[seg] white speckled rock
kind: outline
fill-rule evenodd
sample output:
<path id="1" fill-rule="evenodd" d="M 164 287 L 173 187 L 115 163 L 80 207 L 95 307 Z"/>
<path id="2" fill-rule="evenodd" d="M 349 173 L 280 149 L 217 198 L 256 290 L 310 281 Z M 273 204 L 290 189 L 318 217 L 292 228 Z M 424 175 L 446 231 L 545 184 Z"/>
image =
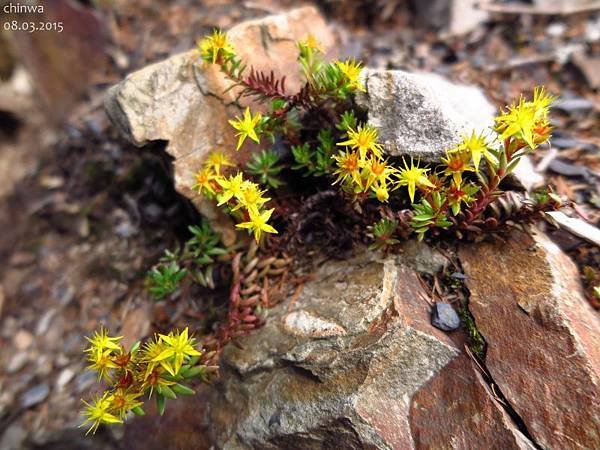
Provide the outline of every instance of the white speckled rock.
<path id="1" fill-rule="evenodd" d="M 470 132 L 487 130 L 492 124 L 496 108 L 488 101 L 479 88 L 452 83 L 439 75 L 420 73 L 410 73 L 402 71 L 375 70 L 367 69 L 364 73 L 364 82 L 368 92 L 357 95 L 357 105 L 368 112 L 369 123 L 379 129 L 381 139 L 387 153 L 393 156 L 412 156 L 428 162 L 437 162 L 445 151 L 460 141 L 463 135 Z"/>

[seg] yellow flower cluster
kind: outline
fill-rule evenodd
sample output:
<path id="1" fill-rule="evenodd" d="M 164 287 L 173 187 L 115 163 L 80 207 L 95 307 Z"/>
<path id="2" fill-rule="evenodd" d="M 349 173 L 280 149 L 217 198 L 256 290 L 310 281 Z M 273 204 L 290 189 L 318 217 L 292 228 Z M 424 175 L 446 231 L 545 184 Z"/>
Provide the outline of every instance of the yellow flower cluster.
<path id="1" fill-rule="evenodd" d="M 376 129 L 368 125 L 358 125 L 356 129 L 348 128 L 347 133 L 347 140 L 337 143 L 338 146 L 343 146 L 346 150 L 340 150 L 337 155 L 333 156 L 337 167 L 332 174 L 337 177 L 333 184 L 340 183 L 345 190 L 354 194 L 358 194 L 371 192 L 380 202 L 386 202 L 389 197 L 389 191 L 393 175 L 397 174 L 397 170 L 390 166 L 383 158 L 382 146 L 378 141 L 378 133 Z"/>
<path id="2" fill-rule="evenodd" d="M 516 138 L 519 142 L 520 147 L 528 146 L 532 150 L 549 139 L 552 128 L 549 122 L 548 117 L 550 106 L 555 98 L 547 93 L 544 87 L 536 87 L 534 90 L 534 95 L 532 100 L 528 101 L 521 97 L 518 102 L 511 105 L 496 118 L 495 123 L 495 131 L 500 135 L 502 139 Z"/>
<path id="3" fill-rule="evenodd" d="M 194 187 L 202 194 L 216 198 L 218 206 L 228 205 L 230 213 L 240 216 L 243 222 L 236 224 L 237 228 L 250 230 L 258 243 L 263 232 L 276 234 L 277 230 L 268 223 L 274 209 L 264 209 L 264 205 L 271 199 L 264 196 L 266 191 L 261 189 L 258 184 L 244 178 L 242 172 L 227 175 L 221 172 L 223 167 L 233 167 L 234 165 L 226 155 L 220 152 L 213 152 L 207 158 L 202 169 L 196 175 L 196 183 Z"/>
<path id="4" fill-rule="evenodd" d="M 207 368 L 201 365 L 196 365 L 201 354 L 195 347 L 195 338 L 189 337 L 187 328 L 180 332 L 172 332 L 167 335 L 159 334 L 142 346 L 138 342 L 128 352 L 120 343 L 122 336 L 109 336 L 106 329 L 102 328 L 90 338 L 86 338 L 91 345 L 85 350 L 89 364 L 88 368 L 98 373 L 99 380 L 103 380 L 111 385 L 109 389 L 90 402 L 83 401 L 85 421 L 82 426 L 89 424 L 88 433 L 96 431 L 101 424 L 109 424 L 122 423 L 127 413 L 131 411 L 140 415 L 144 414 L 140 398 L 145 394 L 151 395 L 156 389 L 158 402 L 162 400 L 164 408 L 164 397 L 176 399 L 176 393 L 187 395 L 193 394 L 192 390 L 180 382 L 191 377 L 204 374 Z"/>
<path id="5" fill-rule="evenodd" d="M 417 167 L 411 157 L 410 166 L 405 160 L 403 168 L 397 169 L 383 159 L 383 147 L 378 141 L 378 133 L 376 129 L 368 125 L 358 125 L 356 129 L 348 129 L 348 139 L 336 145 L 347 147 L 333 157 L 337 165 L 336 170 L 332 173 L 337 176 L 334 184 L 340 183 L 346 191 L 356 194 L 371 192 L 381 202 L 387 202 L 391 191 L 403 186 L 407 187 L 411 201 L 414 201 L 415 192 L 417 187 L 433 186 L 427 178 L 428 169 Z"/>
<path id="6" fill-rule="evenodd" d="M 353 60 L 340 61 L 336 61 L 335 64 L 340 71 L 344 78 L 348 86 L 352 90 L 359 90 L 366 93 L 366 89 L 360 81 L 360 75 L 362 70 L 361 63 L 356 61 L 352 59 Z"/>
<path id="7" fill-rule="evenodd" d="M 229 41 L 226 34 L 218 30 L 214 30 L 212 34 L 198 41 L 197 46 L 202 59 L 213 64 L 226 61 L 235 55 L 233 46 Z"/>

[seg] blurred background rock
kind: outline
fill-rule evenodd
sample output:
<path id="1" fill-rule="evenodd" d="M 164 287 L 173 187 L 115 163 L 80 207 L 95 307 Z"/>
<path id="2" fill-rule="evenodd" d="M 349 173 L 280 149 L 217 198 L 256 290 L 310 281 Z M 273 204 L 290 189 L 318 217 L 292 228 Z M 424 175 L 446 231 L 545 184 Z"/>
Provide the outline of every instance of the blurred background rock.
<path id="1" fill-rule="evenodd" d="M 203 306 L 192 301 L 152 303 L 143 289 L 145 271 L 165 249 L 186 238 L 186 225 L 199 218 L 192 205 L 173 190 L 171 165 L 158 142 L 141 151 L 122 139 L 109 122 L 101 105 L 105 90 L 128 73 L 193 47 L 195 40 L 215 27 L 227 28 L 243 20 L 281 11 L 307 2 L 267 0 L 254 1 L 196 0 L 43 0 L 44 15 L 30 18 L 35 21 L 64 22 L 64 32 L 0 32 L 0 307 L 0 449 L 43 448 L 49 449 L 130 448 L 118 428 L 85 440 L 77 427 L 81 396 L 88 396 L 95 385 L 94 375 L 84 372 L 83 339 L 100 321 L 117 331 L 125 321 L 132 330 L 160 329 L 201 320 Z M 600 99 L 600 8 L 597 1 L 476 2 L 467 0 L 397 1 L 322 0 L 315 3 L 331 23 L 340 41 L 339 56 L 357 57 L 371 67 L 436 73 L 449 79 L 478 86 L 497 108 L 540 83 L 562 98 L 552 118 L 557 130 L 551 146 L 537 153 L 530 170 L 577 204 L 593 225 L 600 221 L 600 124 L 598 119 Z M 600 265 L 599 249 L 560 230 L 551 236 L 582 267 Z M 1 13 L 2 21 L 26 20 Z"/>

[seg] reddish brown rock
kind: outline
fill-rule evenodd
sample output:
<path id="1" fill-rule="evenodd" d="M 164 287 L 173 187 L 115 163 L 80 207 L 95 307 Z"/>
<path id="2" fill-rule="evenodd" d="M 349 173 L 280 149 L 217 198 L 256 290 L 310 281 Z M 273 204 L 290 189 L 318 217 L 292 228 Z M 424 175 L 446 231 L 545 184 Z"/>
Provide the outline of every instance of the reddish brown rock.
<path id="1" fill-rule="evenodd" d="M 167 442 L 154 432 L 161 424 L 172 426 L 181 450 L 207 447 L 207 442 L 219 449 L 280 449 L 311 450 L 317 448 L 352 449 L 458 449 L 491 448 L 531 450 L 532 446 L 490 394 L 487 386 L 463 351 L 461 333 L 446 334 L 430 325 L 428 304 L 414 268 L 401 258 L 380 260 L 366 254 L 351 260 L 326 263 L 305 286 L 300 296 L 293 302 L 285 301 L 270 310 L 266 325 L 244 339 L 242 348 L 229 346 L 224 354 L 221 379 L 197 397 L 184 403 L 169 402 L 167 414 L 175 414 L 181 421 L 147 418 L 136 420 L 127 428 L 126 442 L 129 449 L 158 449 Z M 182 437 L 191 429 L 189 440 Z"/>
<path id="2" fill-rule="evenodd" d="M 486 363 L 491 375 L 515 410 L 520 415 L 534 439 L 544 449 L 591 449 L 600 447 L 600 319 L 583 297 L 576 266 L 564 253 L 543 234 L 538 234 L 534 240 L 522 234 L 516 234 L 503 245 L 485 244 L 463 247 L 460 254 L 471 294 L 470 307 L 480 331 L 488 343 Z"/>
<path id="3" fill-rule="evenodd" d="M 521 449 L 534 450 L 534 445 L 517 428 L 511 418 L 499 403 L 494 399 L 494 395 L 469 358 L 463 354 L 445 367 L 443 371 L 422 388 L 413 398 L 411 406 L 410 421 L 412 435 L 416 449 L 470 449 L 474 448 L 489 449 Z"/>

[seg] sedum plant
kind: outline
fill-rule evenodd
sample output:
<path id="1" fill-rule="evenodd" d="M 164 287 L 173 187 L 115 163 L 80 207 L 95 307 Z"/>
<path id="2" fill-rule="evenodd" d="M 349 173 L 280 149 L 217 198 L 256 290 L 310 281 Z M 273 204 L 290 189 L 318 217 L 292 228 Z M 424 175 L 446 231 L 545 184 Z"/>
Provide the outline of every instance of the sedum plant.
<path id="1" fill-rule="evenodd" d="M 278 80 L 273 73 L 266 74 L 247 67 L 237 56 L 226 35 L 219 31 L 215 31 L 198 43 L 201 59 L 207 63 L 218 65 L 221 71 L 232 83 L 231 88 L 239 89 L 238 98 L 249 97 L 268 104 L 268 112 L 264 114 L 246 108 L 243 115 L 229 121 L 238 138 L 236 152 L 249 140 L 259 144 L 265 136 L 274 142 L 276 135 L 297 136 L 303 117 L 325 111 L 330 115 L 336 116 L 347 111 L 353 93 L 364 88 L 359 80 L 361 65 L 353 60 L 326 62 L 316 40 L 310 36 L 304 41 L 298 43 L 298 64 L 305 81 L 300 91 L 294 94 L 288 94 L 285 89 L 285 76 Z M 241 212 L 233 215 L 239 219 L 238 228 L 248 229 L 258 242 L 264 233 L 277 234 L 276 230 L 269 223 L 274 210 L 264 206 L 270 199 L 263 196 L 265 192 L 256 184 L 244 178 L 240 171 L 226 177 L 208 160 L 198 174 L 196 187 L 201 193 L 214 198 L 219 206 L 225 206 L 229 213 Z M 336 146 L 332 137 L 325 128 L 318 132 L 319 145 L 314 156 L 310 146 L 301 145 L 293 150 L 297 163 L 295 168 L 305 168 L 314 174 L 330 174 L 335 164 L 332 159 Z M 247 171 L 258 176 L 261 182 L 275 189 L 282 185 L 276 177 L 280 170 L 272 152 L 267 151 L 252 158 Z M 345 121 L 349 144 L 367 133 L 376 133 L 375 130 L 358 128 L 354 131 L 347 120 Z"/>
<path id="2" fill-rule="evenodd" d="M 468 134 L 435 165 L 424 165 L 411 158 L 386 158 L 378 132 L 353 105 L 354 93 L 366 90 L 361 81 L 361 64 L 354 60 L 326 61 L 318 43 L 312 36 L 298 43 L 298 69 L 302 76 L 302 88 L 293 94 L 286 91 L 285 78 L 246 67 L 224 33 L 218 30 L 198 42 L 199 55 L 204 64 L 215 64 L 229 80 L 239 99 L 246 96 L 264 105 L 262 112 L 246 107 L 240 116 L 229 120 L 237 138 L 235 152 L 250 143 L 279 145 L 253 153 L 243 172 L 223 150 L 212 150 L 196 174 L 194 189 L 214 202 L 235 220 L 237 229 L 246 230 L 255 238 L 250 248 L 240 251 L 222 246 L 219 235 L 205 222 L 189 228 L 192 237 L 179 249 L 168 251 L 148 274 L 147 283 L 150 293 L 158 299 L 168 296 L 187 280 L 215 289 L 214 271 L 222 261 L 231 264 L 230 295 L 226 321 L 203 339 L 208 348 L 217 350 L 203 354 L 186 329 L 156 336 L 127 350 L 120 343 L 121 337 L 110 337 L 104 328 L 94 334 L 86 351 L 91 367 L 110 388 L 85 406 L 86 423 L 92 433 L 102 424 L 122 423 L 128 413 L 143 414 L 143 400 L 154 395 L 161 415 L 166 400 L 194 393 L 187 383 L 195 377 L 205 382 L 217 369 L 199 361 L 215 361 L 224 345 L 263 324 L 262 309 L 269 306 L 269 277 L 285 277 L 291 259 L 285 253 L 285 243 L 293 241 L 294 236 L 265 244 L 265 236 L 279 234 L 273 223 L 281 210 L 278 223 L 287 224 L 284 215 L 289 211 L 276 191 L 287 188 L 282 179 L 295 171 L 328 186 L 326 191 L 316 193 L 312 208 L 321 198 L 343 198 L 351 207 L 343 211 L 353 215 L 354 227 L 351 235 L 361 240 L 364 233 L 371 242 L 370 248 L 389 251 L 412 232 L 418 238 L 452 235 L 462 238 L 471 233 L 491 232 L 515 225 L 511 218 L 525 222 L 540 212 L 562 206 L 561 200 L 549 190 L 534 193 L 531 198 L 520 199 L 503 191 L 500 183 L 513 171 L 520 159 L 548 140 L 552 129 L 547 116 L 553 99 L 542 87 L 534 89 L 533 99 L 521 98 L 496 116 L 492 133 Z M 281 156 L 279 143 L 291 150 L 287 158 Z M 290 231 L 299 233 L 303 226 L 299 221 Z M 272 253 L 267 257 L 260 253 L 266 248 Z M 481 338 L 472 334 L 472 341 Z"/>
<path id="3" fill-rule="evenodd" d="M 227 256 L 231 250 L 222 247 L 220 235 L 213 231 L 207 221 L 203 220 L 199 225 L 188 226 L 188 230 L 193 236 L 185 242 L 183 248 L 178 248 L 173 251 L 166 250 L 158 264 L 149 271 L 146 280 L 146 285 L 150 293 L 157 301 L 176 291 L 183 282 L 190 281 L 194 282 L 204 287 L 215 289 L 214 275 L 215 267 L 219 259 Z"/>
<path id="4" fill-rule="evenodd" d="M 200 57 L 207 63 L 216 64 L 239 92 L 238 97 L 249 97 L 269 105 L 269 111 L 264 114 L 246 109 L 242 116 L 230 121 L 238 136 L 237 151 L 248 140 L 260 143 L 264 137 L 282 136 L 291 149 L 294 161 L 289 168 L 301 171 L 306 175 L 329 178 L 331 185 L 338 186 L 359 211 L 361 204 L 374 200 L 387 206 L 387 216 L 394 215 L 388 206 L 392 200 L 397 205 L 409 200 L 411 205 L 410 225 L 419 240 L 430 232 L 434 234 L 454 233 L 461 238 L 464 234 L 492 229 L 499 221 L 486 215 L 489 206 L 502 196 L 501 181 L 514 170 L 521 157 L 531 152 L 549 139 L 552 128 L 548 120 L 548 112 L 554 97 L 547 94 L 544 88 L 536 88 L 532 99 L 521 98 L 496 117 L 493 133 L 467 134 L 458 145 L 448 150 L 438 166 L 422 166 L 418 161 L 402 159 L 393 161 L 385 158 L 377 129 L 358 119 L 352 103 L 353 94 L 365 90 L 360 80 L 361 64 L 353 60 L 326 62 L 317 42 L 311 36 L 298 44 L 298 65 L 305 82 L 299 92 L 289 95 L 285 89 L 285 77 L 277 79 L 272 71 L 269 75 L 248 68 L 236 55 L 235 50 L 223 32 L 217 31 L 199 42 Z M 226 202 L 244 202 L 243 175 L 239 172 L 225 181 L 208 163 L 198 174 L 200 192 L 215 196 L 219 204 L 232 209 Z M 275 211 L 262 206 L 269 201 L 257 186 L 246 184 L 256 202 L 236 207 L 243 210 L 237 227 L 250 229 L 257 240 L 265 233 L 277 233 L 268 222 Z M 267 150 L 253 156 L 246 170 L 274 189 L 281 186 L 275 177 L 283 168 L 273 151 Z M 531 199 L 535 204 L 530 210 L 556 207 L 561 201 L 542 204 Z"/>
<path id="5" fill-rule="evenodd" d="M 269 186 L 270 188 L 277 189 L 284 184 L 282 180 L 277 177 L 284 167 L 279 164 L 280 158 L 276 151 L 270 149 L 266 149 L 261 152 L 253 154 L 250 160 L 247 164 L 247 172 L 257 177 L 261 184 Z"/>
<path id="6" fill-rule="evenodd" d="M 83 401 L 85 421 L 82 426 L 89 425 L 88 432 L 95 433 L 101 424 L 123 423 L 129 414 L 144 415 L 143 405 L 145 400 L 154 396 L 159 414 L 164 414 L 166 399 L 176 399 L 178 395 L 191 395 L 195 393 L 187 384 L 196 378 L 206 383 L 217 368 L 200 363 L 200 356 L 206 356 L 198 349 L 194 338 L 189 336 L 187 327 L 182 331 L 173 331 L 166 335 L 160 334 L 142 344 L 138 342 L 127 350 L 121 344 L 122 336 L 110 336 L 105 328 L 101 328 L 90 337 L 86 338 L 90 344 L 86 351 L 90 369 L 98 373 L 98 380 L 108 384 L 108 388 L 100 395 L 89 401 Z"/>

